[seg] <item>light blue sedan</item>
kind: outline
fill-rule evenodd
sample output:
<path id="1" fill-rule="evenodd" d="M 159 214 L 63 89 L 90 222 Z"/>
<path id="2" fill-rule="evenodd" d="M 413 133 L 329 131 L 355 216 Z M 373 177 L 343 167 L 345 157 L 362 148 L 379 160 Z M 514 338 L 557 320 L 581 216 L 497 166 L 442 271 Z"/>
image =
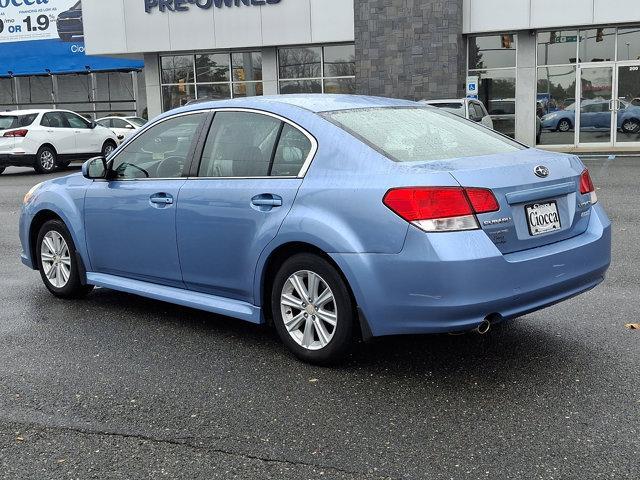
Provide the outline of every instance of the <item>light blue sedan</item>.
<path id="1" fill-rule="evenodd" d="M 107 158 L 89 159 L 80 173 L 40 183 L 26 194 L 20 224 L 23 264 L 39 270 L 46 287 L 59 298 L 78 298 L 99 286 L 209 311 L 254 323 L 272 323 L 285 345 L 300 358 L 320 365 L 336 361 L 348 351 L 354 337 L 368 338 L 386 335 L 469 331 L 487 332 L 494 323 L 524 315 L 586 291 L 602 282 L 610 262 L 610 223 L 597 198 L 588 172 L 577 157 L 530 149 L 465 119 L 414 102 L 370 97 L 309 95 L 251 98 L 198 104 L 168 112 L 150 123 Z"/>
<path id="2" fill-rule="evenodd" d="M 608 100 L 583 100 L 580 115 L 581 130 L 609 130 L 611 126 L 611 116 L 612 112 L 609 108 L 610 104 Z M 575 116 L 575 103 L 570 105 L 565 109 L 549 113 L 542 117 L 542 129 L 547 130 L 563 132 L 567 132 L 574 129 L 576 123 Z M 620 108 L 618 112 L 617 123 L 617 130 L 623 133 L 632 134 L 640 133 L 640 107 L 636 106 L 624 101 L 620 100 Z"/>

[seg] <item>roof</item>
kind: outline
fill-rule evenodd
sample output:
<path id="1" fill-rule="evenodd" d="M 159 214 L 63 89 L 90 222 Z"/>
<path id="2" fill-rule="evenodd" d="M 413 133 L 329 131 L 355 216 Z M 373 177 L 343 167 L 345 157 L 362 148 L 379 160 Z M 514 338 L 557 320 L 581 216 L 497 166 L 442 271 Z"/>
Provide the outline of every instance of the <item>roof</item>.
<path id="1" fill-rule="evenodd" d="M 403 106 L 420 106 L 416 102 L 405 100 L 381 97 L 350 95 L 320 94 L 293 94 L 291 95 L 281 95 L 254 97 L 239 98 L 231 100 L 213 101 L 194 104 L 172 111 L 172 113 L 211 108 L 236 107 L 257 108 L 261 107 L 266 108 L 277 105 L 284 105 L 296 107 L 317 113 L 331 111 L 364 108 Z"/>
<path id="2" fill-rule="evenodd" d="M 30 109 L 26 110 L 22 110 L 4 111 L 0 111 L 0 115 L 21 115 L 38 114 L 38 113 L 51 111 L 53 109 Z"/>
<path id="3" fill-rule="evenodd" d="M 431 104 L 435 104 L 452 103 L 456 102 L 457 103 L 463 103 L 468 99 L 464 98 L 457 98 L 453 99 L 448 99 L 428 100 L 424 100 L 419 103 Z"/>

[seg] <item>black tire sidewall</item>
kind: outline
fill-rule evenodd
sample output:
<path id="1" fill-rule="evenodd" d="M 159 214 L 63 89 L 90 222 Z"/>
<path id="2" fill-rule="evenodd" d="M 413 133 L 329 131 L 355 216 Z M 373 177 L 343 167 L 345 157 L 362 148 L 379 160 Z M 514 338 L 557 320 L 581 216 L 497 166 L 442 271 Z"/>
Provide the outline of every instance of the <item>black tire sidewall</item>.
<path id="1" fill-rule="evenodd" d="M 74 242 L 67 228 L 63 222 L 59 220 L 49 220 L 40 229 L 38 233 L 35 249 L 35 254 L 39 271 L 42 279 L 46 287 L 53 295 L 63 298 L 76 298 L 84 295 L 90 291 L 92 287 L 82 285 L 79 273 L 78 264 Z M 45 235 L 51 231 L 57 231 L 65 240 L 69 249 L 71 265 L 69 280 L 65 286 L 61 288 L 57 288 L 50 283 L 46 277 L 42 263 L 40 254 L 42 241 Z"/>
<path id="2" fill-rule="evenodd" d="M 353 342 L 353 337 L 355 318 L 355 307 L 346 283 L 333 265 L 320 256 L 312 254 L 298 254 L 285 261 L 274 278 L 271 294 L 271 311 L 277 333 L 283 342 L 297 357 L 306 362 L 321 365 L 328 365 L 336 363 L 347 353 Z M 336 330 L 333 337 L 327 346 L 319 350 L 308 350 L 297 344 L 289 334 L 284 324 L 280 307 L 280 298 L 283 287 L 288 278 L 294 273 L 301 270 L 309 270 L 321 276 L 331 289 L 335 299 L 338 316 Z"/>
<path id="3" fill-rule="evenodd" d="M 1 166 L 0 169 L 0 176 L 6 169 L 6 167 L 5 166 Z"/>
<path id="4" fill-rule="evenodd" d="M 55 151 L 49 147 L 41 147 L 38 151 L 36 155 L 35 166 L 35 170 L 40 173 L 51 173 L 55 171 L 57 167 L 57 156 Z M 41 155 L 45 151 L 49 151 L 53 156 L 54 161 L 53 163 L 53 167 L 49 170 L 44 169 L 41 165 L 40 160 Z"/>
<path id="5" fill-rule="evenodd" d="M 104 142 L 101 153 L 103 157 L 107 158 L 108 155 L 106 154 L 105 153 L 108 145 L 113 147 L 112 153 L 117 147 L 117 144 L 110 140 L 108 140 Z"/>

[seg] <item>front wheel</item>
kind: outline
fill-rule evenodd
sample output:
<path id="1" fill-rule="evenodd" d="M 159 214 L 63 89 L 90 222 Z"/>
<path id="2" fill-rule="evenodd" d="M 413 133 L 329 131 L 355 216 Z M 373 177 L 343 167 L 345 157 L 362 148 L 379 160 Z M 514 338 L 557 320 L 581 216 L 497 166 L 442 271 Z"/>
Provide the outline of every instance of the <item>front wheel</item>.
<path id="1" fill-rule="evenodd" d="M 345 355 L 352 344 L 355 319 L 355 306 L 345 282 L 337 270 L 322 257 L 311 254 L 298 254 L 287 260 L 276 274 L 271 295 L 271 307 L 276 329 L 283 343 L 301 360 L 314 364 L 325 365 L 335 363 Z"/>
<path id="2" fill-rule="evenodd" d="M 116 144 L 112 141 L 106 141 L 103 146 L 102 149 L 102 155 L 105 159 L 109 157 L 113 151 L 117 148 Z"/>
<path id="3" fill-rule="evenodd" d="M 57 159 L 56 152 L 51 148 L 46 146 L 42 146 L 38 151 L 36 155 L 36 160 L 35 167 L 36 172 L 41 173 L 51 173 L 55 171 L 57 164 L 56 165 Z"/>
<path id="4" fill-rule="evenodd" d="M 568 132 L 572 127 L 572 125 L 570 121 L 566 119 L 563 119 L 559 121 L 557 126 L 557 130 L 561 132 Z"/>
<path id="5" fill-rule="evenodd" d="M 39 270 L 43 281 L 48 290 L 54 295 L 61 298 L 77 298 L 85 296 L 92 290 L 94 286 L 82 285 L 75 247 L 69 231 L 63 222 L 59 220 L 50 220 L 43 225 L 39 232 L 36 245 Z"/>

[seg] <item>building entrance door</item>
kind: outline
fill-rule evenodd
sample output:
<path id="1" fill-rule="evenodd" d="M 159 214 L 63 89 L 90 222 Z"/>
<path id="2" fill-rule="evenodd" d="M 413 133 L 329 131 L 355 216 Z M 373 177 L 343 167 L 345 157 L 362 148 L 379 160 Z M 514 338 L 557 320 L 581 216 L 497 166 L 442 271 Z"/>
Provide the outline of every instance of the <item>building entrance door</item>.
<path id="1" fill-rule="evenodd" d="M 616 112 L 615 144 L 618 146 L 636 146 L 640 147 L 640 63 L 630 63 L 618 64 L 617 69 L 616 94 L 615 108 Z"/>
<path id="2" fill-rule="evenodd" d="M 575 112 L 577 143 L 579 147 L 589 146 L 594 147 L 613 147 L 616 103 L 614 92 L 614 65 L 607 65 L 599 64 L 595 66 L 579 66 L 578 71 L 578 82 L 579 94 Z"/>

